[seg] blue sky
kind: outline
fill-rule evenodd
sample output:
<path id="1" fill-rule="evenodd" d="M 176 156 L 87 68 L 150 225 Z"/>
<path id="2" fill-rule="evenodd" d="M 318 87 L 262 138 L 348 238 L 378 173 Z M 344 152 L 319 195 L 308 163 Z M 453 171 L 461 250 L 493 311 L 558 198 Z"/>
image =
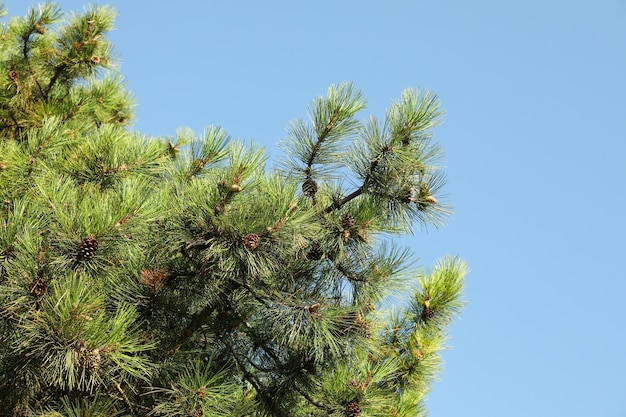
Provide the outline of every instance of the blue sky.
<path id="1" fill-rule="evenodd" d="M 110 34 L 121 63 L 121 70 L 138 101 L 136 129 L 152 135 L 174 135 L 178 127 L 189 127 L 198 132 L 212 124 L 220 125 L 236 137 L 261 143 L 276 157 L 275 143 L 284 137 L 289 120 L 305 115 L 306 105 L 333 83 L 353 81 L 369 100 L 368 114 L 383 116 L 385 108 L 408 86 L 434 90 L 447 112 L 444 125 L 435 130 L 435 139 L 445 147 L 449 184 L 446 188 L 456 212 L 445 227 L 404 239 L 426 267 L 445 254 L 461 255 L 470 265 L 464 314 L 451 328 L 451 349 L 445 352 L 445 371 L 427 400 L 432 417 L 460 415 L 485 417 L 626 416 L 626 270 L 623 265 L 626 254 L 624 208 L 626 204 L 626 0 L 545 1 L 395 1 L 185 1 L 167 3 L 109 0 L 118 11 L 117 30 Z M 12 15 L 23 14 L 30 1 L 12 0 L 4 2 Z M 81 10 L 85 1 L 60 0 L 64 11 Z"/>

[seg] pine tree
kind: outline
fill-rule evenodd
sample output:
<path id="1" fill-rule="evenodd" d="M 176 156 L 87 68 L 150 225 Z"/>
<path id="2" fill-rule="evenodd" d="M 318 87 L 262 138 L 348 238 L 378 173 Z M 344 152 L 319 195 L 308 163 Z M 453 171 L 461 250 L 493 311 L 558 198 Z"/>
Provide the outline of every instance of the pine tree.
<path id="1" fill-rule="evenodd" d="M 116 16 L 112 8 L 92 6 L 67 18 L 55 4 L 46 2 L 0 27 L 0 390 L 1 416 L 425 416 L 424 398 L 439 370 L 449 322 L 459 313 L 466 266 L 459 258 L 447 257 L 426 273 L 415 265 L 412 253 L 396 244 L 397 238 L 428 226 L 440 226 L 450 211 L 439 194 L 446 178 L 438 167 L 442 152 L 430 135 L 443 116 L 437 97 L 428 91 L 405 90 L 381 120 L 356 118 L 367 105 L 360 92 L 349 82 L 332 86 L 309 106 L 307 119 L 293 121 L 281 146 L 285 156 L 272 168 L 263 149 L 232 139 L 221 127 L 209 127 L 201 136 L 182 129 L 174 138 L 149 138 L 129 129 L 134 102 L 112 64 L 112 50 L 105 36 Z M 410 295 L 408 306 L 395 309 L 387 297 L 395 291 Z"/>

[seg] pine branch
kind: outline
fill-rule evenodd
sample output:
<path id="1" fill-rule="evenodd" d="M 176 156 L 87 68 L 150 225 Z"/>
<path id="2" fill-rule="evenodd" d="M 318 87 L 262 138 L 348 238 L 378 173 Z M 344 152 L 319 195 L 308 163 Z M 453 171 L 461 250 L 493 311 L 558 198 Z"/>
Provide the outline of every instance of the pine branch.
<path id="1" fill-rule="evenodd" d="M 179 350 L 204 324 L 206 324 L 208 318 L 218 307 L 222 303 L 227 303 L 242 321 L 241 315 L 236 310 L 235 306 L 228 300 L 227 295 L 231 293 L 236 289 L 242 286 L 238 281 L 231 280 L 227 291 L 222 292 L 221 298 L 212 304 L 208 304 L 199 312 L 195 314 L 182 332 L 178 339 L 173 344 L 169 351 L 172 354 Z"/>
<path id="2" fill-rule="evenodd" d="M 331 116 L 330 120 L 324 129 L 318 137 L 316 143 L 314 144 L 309 157 L 306 163 L 305 173 L 308 180 L 311 175 L 311 169 L 316 157 L 320 150 L 323 142 L 327 139 L 331 131 L 337 122 L 339 118 L 339 109 Z"/>
<path id="3" fill-rule="evenodd" d="M 333 409 L 322 404 L 313 399 L 310 395 L 296 384 L 294 382 L 293 386 L 296 391 L 306 399 L 309 403 L 318 408 L 322 410 L 327 412 L 330 415 L 333 410 Z"/>
<path id="4" fill-rule="evenodd" d="M 30 70 L 32 74 L 32 68 L 31 68 L 29 55 L 30 49 L 30 37 L 38 30 L 34 27 L 21 37 L 23 42 L 22 53 L 23 57 L 28 66 L 29 70 Z M 44 92 L 42 87 L 38 80 L 33 77 L 41 95 L 44 96 Z"/>
<path id="5" fill-rule="evenodd" d="M 359 278 L 349 271 L 342 265 L 338 263 L 335 256 L 328 254 L 328 258 L 332 263 L 335 268 L 350 281 L 353 282 L 367 282 L 363 279 Z"/>
<path id="6" fill-rule="evenodd" d="M 250 373 L 241 361 L 234 347 L 230 341 L 226 337 L 223 342 L 231 353 L 238 367 L 242 373 L 244 377 L 244 379 L 248 381 L 254 388 L 258 393 L 261 393 L 261 385 L 254 375 Z"/>
<path id="7" fill-rule="evenodd" d="M 44 100 L 47 100 L 52 88 L 58 79 L 59 77 L 66 68 L 66 65 L 63 64 L 57 67 L 56 67 L 55 71 L 49 82 L 45 92 L 44 91 L 43 96 Z"/>
<path id="8" fill-rule="evenodd" d="M 24 60 L 28 62 L 29 58 L 28 55 L 30 48 L 29 49 L 30 39 L 31 35 L 35 32 L 34 28 L 27 32 L 22 35 L 23 46 L 22 49 L 22 53 Z"/>
<path id="9" fill-rule="evenodd" d="M 48 143 L 48 140 L 44 140 L 33 153 L 29 159 L 28 161 L 29 167 L 29 171 L 28 169 L 29 176 L 32 174 L 33 170 L 33 166 L 35 162 L 39 157 L 39 156 Z"/>
<path id="10" fill-rule="evenodd" d="M 228 339 L 224 339 L 224 343 L 232 354 L 234 359 L 242 373 L 245 380 L 249 382 L 254 388 L 259 396 L 266 404 L 272 408 L 274 415 L 287 417 L 292 415 L 283 410 L 285 409 L 276 403 L 277 398 L 268 395 L 266 387 L 262 386 L 261 382 L 246 368 L 233 345 Z"/>
<path id="11" fill-rule="evenodd" d="M 238 183 L 233 183 L 233 185 L 229 187 L 226 193 L 219 203 L 214 206 L 214 215 L 219 216 L 225 210 L 226 206 L 232 202 L 235 196 L 241 189 Z M 223 186 L 227 186 L 224 183 Z M 222 184 L 217 184 L 220 185 Z"/>
<path id="12" fill-rule="evenodd" d="M 132 403 L 130 401 L 125 393 L 122 389 L 119 382 L 115 381 L 114 386 L 115 384 L 116 389 L 119 391 L 123 398 L 125 403 L 126 403 L 129 408 L 131 412 L 134 412 L 134 407 Z"/>
<path id="13" fill-rule="evenodd" d="M 343 198 L 334 202 L 324 210 L 324 213 L 329 213 L 340 208 L 352 200 L 358 197 L 362 194 L 369 184 L 372 178 L 374 172 L 380 162 L 385 154 L 393 150 L 392 145 L 387 143 L 380 151 L 376 157 L 370 162 L 370 166 L 361 186 L 351 193 Z"/>
<path id="14" fill-rule="evenodd" d="M 184 147 L 183 155 L 166 163 L 157 144 L 142 151 L 129 144 L 134 138 L 118 126 L 130 116 L 128 96 L 118 81 L 97 81 L 97 70 L 109 60 L 108 44 L 98 38 L 112 25 L 113 10 L 96 7 L 60 26 L 51 25 L 60 15 L 51 4 L 9 26 L 10 42 L 0 43 L 0 50 L 10 59 L 5 94 L 0 94 L 0 128 L 11 153 L 0 164 L 5 205 L 0 207 L 5 222 L 4 259 L 30 259 L 29 263 L 0 265 L 0 275 L 25 273 L 26 280 L 6 283 L 2 298 L 12 314 L 4 329 L 16 334 L 17 352 L 5 352 L 4 369 L 18 369 L 12 364 L 23 356 L 29 373 L 1 384 L 0 415 L 21 413 L 21 403 L 51 413 L 62 411 L 64 397 L 73 409 L 133 415 L 197 413 L 227 414 L 231 404 L 237 413 L 264 414 L 280 417 L 310 415 L 355 415 L 369 412 L 392 413 L 407 404 L 415 409 L 414 398 L 397 398 L 419 383 L 420 399 L 435 372 L 446 326 L 460 308 L 462 266 L 449 262 L 423 279 L 397 333 L 364 340 L 384 324 L 367 315 L 389 286 L 388 276 L 400 282 L 405 257 L 375 250 L 366 234 L 395 229 L 392 223 L 440 209 L 433 196 L 441 184 L 434 161 L 439 151 L 427 141 L 439 114 L 434 96 L 408 92 L 389 110 L 382 130 L 374 117 L 369 125 L 355 118 L 366 103 L 350 84 L 334 85 L 308 108 L 309 121 L 295 120 L 289 129 L 287 170 L 266 171 L 264 150 L 230 141 L 222 128 L 209 128 L 200 140 L 182 131 L 167 152 L 173 156 Z M 316 197 L 319 181 L 332 188 L 296 215 L 294 201 Z M 348 189 L 332 184 L 349 168 L 355 177 Z M 44 388 L 31 386 L 29 378 L 39 372 L 50 383 Z M 42 113 L 57 118 L 63 129 L 40 124 Z M 240 397 L 240 384 L 251 394 L 240 409 L 231 402 Z M 134 389 L 146 382 L 160 387 L 143 396 Z M 155 340 L 167 322 L 178 327 L 159 342 Z M 61 272 L 74 258 L 80 260 L 80 271 Z M 24 194 L 30 177 L 39 192 Z M 20 218 L 16 195 L 29 210 Z M 368 409 L 361 413 L 359 404 L 367 391 Z M 97 242 L 94 234 L 104 243 L 93 260 Z M 97 401 L 91 392 L 101 392 L 107 397 Z M 369 352 L 376 352 L 376 361 L 364 359 Z M 104 377 L 109 368 L 114 370 L 113 379 Z M 99 181 L 118 178 L 101 187 Z"/>
<path id="15" fill-rule="evenodd" d="M 214 305 L 207 304 L 200 312 L 193 316 L 191 321 L 187 325 L 183 331 L 178 339 L 176 339 L 169 351 L 171 355 L 172 354 L 178 351 L 194 334 L 201 326 L 205 324 L 208 317 L 214 312 L 217 307 L 217 303 Z"/>
<path id="16" fill-rule="evenodd" d="M 329 213 L 335 210 L 337 210 L 350 201 L 356 198 L 362 194 L 363 192 L 363 186 L 361 186 L 350 194 L 341 199 L 334 202 L 323 211 L 325 213 Z"/>

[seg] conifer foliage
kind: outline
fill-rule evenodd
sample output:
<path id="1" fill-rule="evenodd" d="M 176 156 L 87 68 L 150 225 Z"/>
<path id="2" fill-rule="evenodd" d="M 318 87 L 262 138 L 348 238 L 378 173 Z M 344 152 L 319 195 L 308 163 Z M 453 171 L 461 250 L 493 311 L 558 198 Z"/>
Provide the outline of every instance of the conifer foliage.
<path id="1" fill-rule="evenodd" d="M 459 258 L 447 257 L 426 274 L 413 265 L 411 253 L 395 244 L 394 238 L 429 226 L 439 226 L 450 212 L 440 193 L 445 179 L 438 165 L 442 152 L 430 137 L 442 114 L 436 95 L 407 89 L 381 119 L 356 117 L 367 105 L 360 92 L 348 83 L 332 86 L 309 106 L 307 119 L 292 121 L 280 146 L 286 155 L 272 168 L 263 149 L 233 139 L 220 127 L 209 127 L 201 136 L 181 129 L 174 138 L 150 138 L 132 131 L 133 99 L 112 67 L 112 51 L 106 37 L 116 15 L 111 8 L 92 6 L 68 17 L 52 2 L 32 8 L 25 17 L 5 18 L 0 30 L 0 414 L 4 416 L 72 417 L 77 416 L 424 416 L 424 400 L 439 369 L 449 321 L 459 313 L 466 266 Z M 395 290 L 411 294 L 408 306 L 395 308 L 387 297 Z"/>

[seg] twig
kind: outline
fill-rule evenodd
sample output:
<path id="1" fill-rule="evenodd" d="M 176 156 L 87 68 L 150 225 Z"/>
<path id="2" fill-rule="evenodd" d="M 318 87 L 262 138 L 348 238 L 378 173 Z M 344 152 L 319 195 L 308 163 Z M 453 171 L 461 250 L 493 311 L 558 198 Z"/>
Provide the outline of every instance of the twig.
<path id="1" fill-rule="evenodd" d="M 300 388 L 297 384 L 293 384 L 294 389 L 301 395 L 310 403 L 316 407 L 322 410 L 326 411 L 330 413 L 332 410 L 331 408 L 324 405 L 320 403 L 315 400 L 305 391 Z"/>
<path id="2" fill-rule="evenodd" d="M 131 412 L 134 412 L 134 407 L 133 405 L 128 398 L 125 393 L 122 389 L 119 383 L 120 382 L 115 381 L 115 385 L 118 390 L 122 396 L 124 400 L 128 406 Z"/>
<path id="3" fill-rule="evenodd" d="M 340 200 L 336 201 L 325 209 L 323 213 L 329 213 L 340 208 L 347 203 L 361 195 L 369 184 L 371 180 L 373 172 L 375 170 L 385 154 L 393 150 L 391 143 L 385 144 L 376 157 L 372 159 L 368 172 L 363 181 L 363 184 L 357 189 L 350 194 Z"/>

